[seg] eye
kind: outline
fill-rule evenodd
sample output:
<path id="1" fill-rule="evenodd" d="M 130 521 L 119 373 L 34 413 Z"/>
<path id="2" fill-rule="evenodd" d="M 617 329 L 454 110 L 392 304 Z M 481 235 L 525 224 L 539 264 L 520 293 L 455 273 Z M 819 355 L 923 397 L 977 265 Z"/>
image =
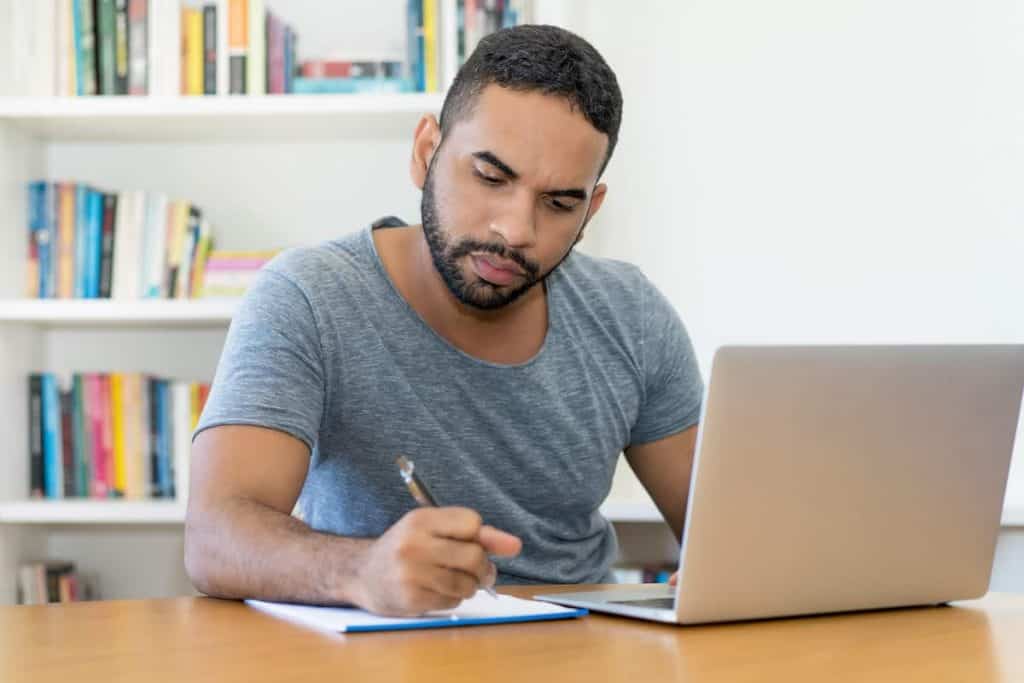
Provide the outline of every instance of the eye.
<path id="1" fill-rule="evenodd" d="M 491 185 L 499 185 L 503 182 L 502 178 L 492 176 L 485 174 L 478 170 L 474 168 L 474 173 L 480 180 L 486 184 Z"/>
<path id="2" fill-rule="evenodd" d="M 576 204 L 570 205 L 564 203 L 554 198 L 549 198 L 546 203 L 551 208 L 556 211 L 563 212 L 570 212 L 574 211 L 577 205 Z"/>

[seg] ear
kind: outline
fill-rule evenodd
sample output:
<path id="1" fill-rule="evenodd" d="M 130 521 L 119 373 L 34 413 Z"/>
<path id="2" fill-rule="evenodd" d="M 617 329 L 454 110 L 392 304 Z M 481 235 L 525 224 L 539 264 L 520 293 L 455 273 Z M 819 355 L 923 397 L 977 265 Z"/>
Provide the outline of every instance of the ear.
<path id="1" fill-rule="evenodd" d="M 603 203 L 607 190 L 607 184 L 601 183 L 594 187 L 591 198 L 590 205 L 582 226 L 576 239 L 576 243 L 581 242 L 585 231 L 591 220 L 597 213 Z"/>
<path id="2" fill-rule="evenodd" d="M 419 121 L 415 130 L 410 167 L 410 177 L 415 185 L 422 190 L 425 183 L 428 168 L 440 142 L 441 136 L 440 128 L 436 117 L 431 114 L 425 114 Z"/>

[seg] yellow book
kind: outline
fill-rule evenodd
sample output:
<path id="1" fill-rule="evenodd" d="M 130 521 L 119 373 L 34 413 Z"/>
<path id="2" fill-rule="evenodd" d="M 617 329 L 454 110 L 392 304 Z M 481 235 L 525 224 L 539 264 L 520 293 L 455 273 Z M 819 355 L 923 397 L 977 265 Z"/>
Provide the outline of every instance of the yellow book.
<path id="1" fill-rule="evenodd" d="M 206 234 L 201 237 L 197 249 L 194 266 L 191 275 L 192 279 L 191 288 L 191 298 L 201 298 L 205 272 L 205 268 L 212 245 L 212 239 L 210 235 Z"/>
<path id="2" fill-rule="evenodd" d="M 58 245 L 57 294 L 60 299 L 72 298 L 74 294 L 74 262 L 76 219 L 76 196 L 75 185 L 71 183 L 60 183 L 58 187 L 59 197 L 58 234 Z"/>
<path id="3" fill-rule="evenodd" d="M 197 381 L 189 384 L 190 406 L 190 432 L 195 430 L 200 416 L 200 385 Z"/>
<path id="4" fill-rule="evenodd" d="M 143 431 L 142 377 L 138 372 L 121 375 L 121 387 L 124 429 L 125 473 L 125 499 L 140 499 L 145 497 L 144 485 L 142 475 L 144 437 Z"/>
<path id="5" fill-rule="evenodd" d="M 125 419 L 123 393 L 123 376 L 118 373 L 110 373 L 111 412 L 113 445 L 113 488 L 118 497 L 124 496 L 126 488 Z"/>
<path id="6" fill-rule="evenodd" d="M 185 95 L 203 95 L 204 60 L 203 55 L 203 16 L 202 9 L 196 8 L 188 8 L 183 11 L 184 19 L 182 30 L 184 51 L 183 60 L 185 67 Z"/>
<path id="7" fill-rule="evenodd" d="M 438 11 L 437 0 L 423 0 L 422 10 L 423 20 L 423 31 L 425 87 L 426 92 L 438 92 L 439 86 L 438 57 L 438 36 L 437 17 Z"/>
<path id="8" fill-rule="evenodd" d="M 170 285 L 171 273 L 177 273 L 181 263 L 181 258 L 188 224 L 190 203 L 180 200 L 169 203 L 169 213 L 167 226 L 166 257 L 165 262 L 166 266 L 164 278 L 166 285 Z M 167 298 L 174 298 L 174 292 L 169 290 L 164 293 Z"/>

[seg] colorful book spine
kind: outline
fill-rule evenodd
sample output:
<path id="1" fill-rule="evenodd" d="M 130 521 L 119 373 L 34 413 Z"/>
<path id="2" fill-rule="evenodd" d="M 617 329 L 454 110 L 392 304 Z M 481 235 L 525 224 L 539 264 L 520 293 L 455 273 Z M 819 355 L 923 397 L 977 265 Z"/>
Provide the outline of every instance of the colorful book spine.
<path id="1" fill-rule="evenodd" d="M 63 462 L 59 391 L 55 376 L 45 372 L 42 376 L 43 451 L 44 492 L 47 499 L 61 499 L 63 492 Z"/>
<path id="2" fill-rule="evenodd" d="M 252 95 L 262 95 L 266 93 L 266 56 L 267 46 L 265 26 L 266 19 L 265 4 L 264 0 L 249 0 L 248 15 L 248 43 L 249 49 L 247 59 L 246 92 Z"/>
<path id="3" fill-rule="evenodd" d="M 183 8 L 182 44 L 183 46 L 182 61 L 184 71 L 183 94 L 188 95 L 203 95 L 203 14 L 201 9 L 191 8 Z"/>
<path id="4" fill-rule="evenodd" d="M 92 299 L 99 298 L 102 260 L 103 219 L 104 211 L 104 194 L 96 190 L 90 189 L 87 196 L 88 209 L 87 214 L 85 277 L 85 296 Z"/>
<path id="5" fill-rule="evenodd" d="M 423 0 L 423 42 L 424 48 L 423 52 L 425 76 L 425 92 L 434 93 L 439 91 L 439 61 L 438 38 L 438 11 L 437 0 Z"/>
<path id="6" fill-rule="evenodd" d="M 229 0 L 228 37 L 229 63 L 229 94 L 247 94 L 247 89 L 249 34 L 248 0 Z"/>
<path id="7" fill-rule="evenodd" d="M 96 20 L 98 28 L 98 58 L 99 92 L 104 95 L 116 95 L 116 70 L 115 66 L 116 40 L 115 7 L 114 0 L 96 0 Z"/>
<path id="8" fill-rule="evenodd" d="M 43 461 L 43 426 L 42 375 L 33 373 L 29 378 L 28 386 L 29 392 L 29 424 L 30 494 L 30 498 L 41 498 L 45 495 Z"/>
<path id="9" fill-rule="evenodd" d="M 129 0 L 127 13 L 128 31 L 128 63 L 127 92 L 131 95 L 144 95 L 148 93 L 148 4 L 147 0 Z"/>
<path id="10" fill-rule="evenodd" d="M 216 95 L 218 91 L 218 7 L 214 5 L 206 5 L 202 8 L 203 16 L 203 95 Z"/>
<path id="11" fill-rule="evenodd" d="M 113 449 L 113 494 L 117 497 L 123 497 L 126 490 L 125 418 L 125 411 L 123 399 L 123 376 L 119 373 L 113 373 L 109 375 L 110 391 L 110 410 L 112 421 Z"/>
<path id="12" fill-rule="evenodd" d="M 89 484 L 90 480 L 89 465 L 89 454 L 91 443 L 87 429 L 84 411 L 85 401 L 83 378 L 81 374 L 76 373 L 73 377 L 71 390 L 72 402 L 72 427 L 74 431 L 73 447 L 74 451 L 74 488 L 76 496 L 85 497 L 89 496 Z"/>
<path id="13" fill-rule="evenodd" d="M 75 482 L 75 471 L 72 390 L 70 379 L 61 377 L 58 381 L 58 392 L 60 404 L 61 435 L 62 475 L 63 488 L 62 493 L 63 498 L 72 498 L 76 497 Z"/>
<path id="14" fill-rule="evenodd" d="M 99 297 L 106 299 L 111 298 L 112 286 L 113 261 L 115 242 L 115 228 L 117 208 L 117 195 L 113 193 L 103 193 L 103 209 L 101 233 L 100 256 Z"/>
<path id="15" fill-rule="evenodd" d="M 47 239 L 48 189 L 47 182 L 31 182 L 28 187 L 28 261 L 26 271 L 26 296 L 32 298 L 44 298 L 44 289 L 42 281 L 41 248 L 41 239 Z"/>
<path id="16" fill-rule="evenodd" d="M 72 298 L 74 294 L 74 247 L 76 216 L 75 203 L 76 193 L 74 185 L 70 183 L 59 183 L 57 190 L 59 197 L 59 212 L 57 218 L 57 233 L 58 237 L 57 252 L 57 296 L 63 299 Z"/>
<path id="17" fill-rule="evenodd" d="M 272 94 L 285 94 L 284 33 L 284 24 L 276 15 L 268 11 L 266 15 L 267 59 L 267 93 Z"/>
<path id="18" fill-rule="evenodd" d="M 88 233 L 89 229 L 89 188 L 80 184 L 75 187 L 75 218 L 74 229 L 73 296 L 80 299 L 86 297 L 87 287 L 86 281 L 88 273 L 89 251 Z"/>
<path id="19" fill-rule="evenodd" d="M 115 94 L 123 95 L 128 93 L 129 59 L 129 22 L 127 0 L 115 0 L 115 39 L 114 43 L 115 51 Z"/>

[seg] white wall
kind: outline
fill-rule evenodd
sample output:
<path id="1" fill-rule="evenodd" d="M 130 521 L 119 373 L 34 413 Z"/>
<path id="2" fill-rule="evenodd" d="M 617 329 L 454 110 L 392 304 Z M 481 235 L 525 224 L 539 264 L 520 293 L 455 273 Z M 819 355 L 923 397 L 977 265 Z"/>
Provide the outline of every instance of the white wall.
<path id="1" fill-rule="evenodd" d="M 693 0 L 622 3 L 615 0 L 552 0 L 541 3 L 542 18 L 562 22 L 591 40 L 618 72 L 625 98 L 622 140 L 606 176 L 611 190 L 590 239 L 591 250 L 639 263 L 679 309 L 692 335 L 705 375 L 715 348 L 723 343 L 1024 342 L 1024 79 L 1024 4 L 1010 0 L 861 0 L 852 3 L 811 0 Z M 1007 502 L 1024 507 L 1024 451 L 1019 444 Z"/>

